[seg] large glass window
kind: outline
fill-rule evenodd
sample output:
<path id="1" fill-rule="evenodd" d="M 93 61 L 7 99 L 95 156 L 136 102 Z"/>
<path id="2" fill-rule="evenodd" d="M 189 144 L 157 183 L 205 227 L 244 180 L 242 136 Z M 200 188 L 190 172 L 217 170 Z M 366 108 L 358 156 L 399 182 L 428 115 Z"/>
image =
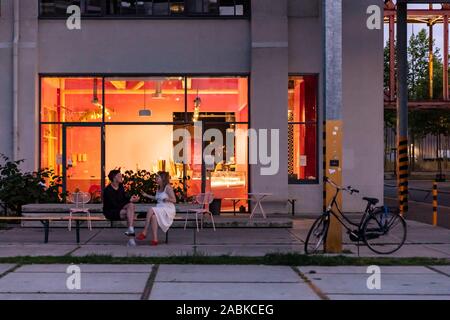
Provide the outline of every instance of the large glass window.
<path id="1" fill-rule="evenodd" d="M 102 78 L 42 78 L 41 85 L 41 121 L 46 122 L 101 122 L 103 117 L 103 111 Z M 106 110 L 106 115 L 110 114 L 109 110 Z"/>
<path id="2" fill-rule="evenodd" d="M 78 5 L 83 16 L 98 17 L 98 18 L 105 17 L 171 17 L 187 16 L 198 17 L 242 17 L 247 18 L 250 14 L 250 0 L 130 0 L 126 1 L 114 0 L 40 0 L 40 17 L 59 18 L 67 17 L 67 8 L 71 5 Z"/>
<path id="3" fill-rule="evenodd" d="M 89 192 L 98 190 L 105 182 L 105 174 L 113 168 L 121 167 L 123 171 L 141 169 L 153 172 L 163 169 L 169 172 L 174 181 L 183 181 L 189 197 L 203 191 L 212 191 L 216 198 L 223 198 L 222 210 L 233 209 L 232 201 L 224 198 L 245 198 L 248 191 L 248 77 L 204 77 L 162 76 L 158 77 L 41 77 L 41 145 L 40 162 L 42 168 L 53 168 L 57 174 L 63 175 L 66 190 L 70 192 L 77 190 Z M 204 153 L 212 154 L 213 162 L 205 161 Z M 245 209 L 248 205 L 243 201 Z"/>
<path id="4" fill-rule="evenodd" d="M 289 104 L 288 111 L 288 169 L 289 183 L 313 182 L 317 181 L 318 166 L 317 151 L 318 147 L 317 134 L 318 130 L 317 123 L 317 118 L 318 108 L 317 103 L 318 87 L 317 76 L 311 75 L 305 76 L 289 76 L 288 100 Z"/>
<path id="5" fill-rule="evenodd" d="M 185 100 L 184 77 L 170 77 L 126 78 L 105 78 L 105 101 L 108 107 L 109 114 L 105 118 L 105 122 L 174 122 L 174 113 L 184 112 L 185 108 Z M 177 120 L 184 121 L 184 118 Z"/>

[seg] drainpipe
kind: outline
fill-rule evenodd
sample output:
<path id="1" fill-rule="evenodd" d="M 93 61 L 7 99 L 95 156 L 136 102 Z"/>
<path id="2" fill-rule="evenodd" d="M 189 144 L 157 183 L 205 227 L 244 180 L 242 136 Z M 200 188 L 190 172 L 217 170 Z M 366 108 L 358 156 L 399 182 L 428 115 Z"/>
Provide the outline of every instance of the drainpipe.
<path id="1" fill-rule="evenodd" d="M 20 39 L 19 8 L 19 0 L 14 0 L 14 8 L 13 6 L 14 14 L 13 41 L 13 159 L 16 160 L 18 159 L 18 138 L 19 134 L 18 117 L 18 103 L 19 73 L 19 43 Z"/>

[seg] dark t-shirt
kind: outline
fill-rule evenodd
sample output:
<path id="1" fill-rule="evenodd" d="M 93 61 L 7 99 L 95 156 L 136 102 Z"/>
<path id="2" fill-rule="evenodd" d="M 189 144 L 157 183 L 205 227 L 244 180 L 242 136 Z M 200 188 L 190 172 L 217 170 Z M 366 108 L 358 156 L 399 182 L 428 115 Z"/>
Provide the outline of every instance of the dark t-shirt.
<path id="1" fill-rule="evenodd" d="M 120 220 L 120 212 L 124 206 L 130 203 L 130 198 L 125 193 L 124 187 L 121 183 L 116 191 L 110 183 L 104 190 L 103 197 L 103 212 L 106 218 L 110 220 Z"/>

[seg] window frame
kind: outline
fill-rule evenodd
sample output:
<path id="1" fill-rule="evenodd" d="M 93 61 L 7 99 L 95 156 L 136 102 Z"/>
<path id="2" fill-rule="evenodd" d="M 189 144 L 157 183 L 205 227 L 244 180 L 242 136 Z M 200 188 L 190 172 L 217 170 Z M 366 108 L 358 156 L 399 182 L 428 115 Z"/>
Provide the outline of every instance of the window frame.
<path id="1" fill-rule="evenodd" d="M 319 178 L 320 168 L 320 130 L 320 111 L 319 113 L 320 105 L 320 73 L 288 73 L 288 79 L 294 77 L 315 76 L 316 92 L 316 103 L 317 105 L 315 117 L 315 121 L 307 121 L 301 122 L 291 121 L 287 120 L 287 127 L 289 131 L 289 125 L 316 125 L 316 160 L 315 158 L 316 164 L 316 179 L 289 179 L 289 174 L 287 171 L 288 179 L 288 185 L 318 185 L 320 180 Z M 287 162 L 289 162 L 289 150 L 287 156 Z M 289 87 L 287 90 L 289 91 Z M 288 108 L 289 111 L 289 105 Z"/>
<path id="2" fill-rule="evenodd" d="M 39 73 L 38 96 L 39 101 L 38 142 L 38 167 L 42 169 L 42 126 L 49 125 L 60 125 L 62 130 L 63 126 L 100 127 L 102 131 L 101 144 L 102 144 L 101 175 L 102 186 L 105 186 L 106 177 L 105 166 L 106 162 L 105 157 L 106 148 L 104 135 L 106 131 L 106 126 L 134 125 L 147 125 L 151 126 L 166 125 L 193 125 L 194 122 L 185 117 L 184 121 L 162 122 L 146 121 L 148 122 L 109 122 L 105 120 L 105 108 L 103 108 L 102 120 L 94 122 L 61 122 L 42 121 L 42 82 L 44 78 L 96 78 L 101 79 L 102 85 L 102 100 L 105 106 L 108 106 L 105 102 L 105 80 L 109 78 L 120 77 L 130 78 L 135 77 L 183 77 L 186 82 L 186 78 L 201 78 L 208 77 L 212 78 L 229 77 L 238 77 L 247 78 L 248 85 L 247 88 L 247 102 L 248 106 L 247 117 L 248 121 L 239 121 L 225 122 L 228 124 L 241 124 L 246 125 L 249 130 L 251 127 L 251 114 L 250 89 L 251 77 L 250 73 L 221 73 L 217 74 L 211 73 L 176 73 L 164 74 L 160 73 L 156 74 L 127 74 L 85 73 L 76 74 L 66 73 Z M 251 166 L 249 161 L 247 164 L 247 194 L 251 189 Z M 188 113 L 187 88 L 185 88 L 184 111 L 185 115 Z M 250 146 L 247 139 L 247 154 L 249 154 Z M 64 186 L 67 178 L 63 177 L 63 184 Z M 209 122 L 209 124 L 214 124 L 214 122 Z M 206 177 L 201 178 L 206 180 Z M 251 205 L 248 210 L 251 210 Z"/>
<path id="3" fill-rule="evenodd" d="M 251 0 L 247 0 L 248 4 L 244 5 L 244 10 L 243 15 L 236 15 L 236 9 L 234 15 L 221 15 L 219 10 L 217 14 L 205 13 L 188 13 L 184 10 L 183 13 L 171 13 L 170 8 L 170 3 L 183 2 L 187 0 L 167 0 L 169 6 L 168 15 L 154 15 L 152 10 L 152 15 L 138 14 L 137 13 L 128 15 L 123 15 L 119 13 L 115 14 L 108 14 L 106 2 L 102 4 L 101 13 L 99 14 L 92 14 L 81 12 L 81 18 L 88 20 L 143 20 L 147 19 L 150 20 L 173 19 L 202 19 L 209 20 L 207 19 L 232 20 L 247 20 L 251 18 Z M 42 11 L 41 0 L 39 0 L 38 7 L 39 12 L 38 17 L 39 20 L 59 20 L 66 19 L 70 16 L 67 14 L 43 14 Z M 79 0 L 82 8 L 85 6 L 85 0 Z M 219 8 L 221 0 L 217 0 Z M 236 5 L 236 0 L 233 0 L 235 7 Z"/>

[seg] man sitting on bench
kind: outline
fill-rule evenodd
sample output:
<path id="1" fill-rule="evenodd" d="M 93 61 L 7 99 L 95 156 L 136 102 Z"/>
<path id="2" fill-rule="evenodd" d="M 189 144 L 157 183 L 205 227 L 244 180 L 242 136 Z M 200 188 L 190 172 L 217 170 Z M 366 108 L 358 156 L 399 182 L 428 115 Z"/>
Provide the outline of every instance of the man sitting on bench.
<path id="1" fill-rule="evenodd" d="M 113 221 L 127 220 L 128 229 L 125 233 L 125 235 L 132 238 L 129 242 L 130 246 L 134 244 L 134 239 L 135 233 L 134 229 L 135 209 L 135 202 L 139 201 L 139 196 L 135 195 L 131 197 L 127 197 L 123 186 L 123 179 L 119 169 L 114 169 L 109 172 L 108 177 L 111 183 L 105 188 L 103 196 L 103 213 L 106 219 Z"/>

